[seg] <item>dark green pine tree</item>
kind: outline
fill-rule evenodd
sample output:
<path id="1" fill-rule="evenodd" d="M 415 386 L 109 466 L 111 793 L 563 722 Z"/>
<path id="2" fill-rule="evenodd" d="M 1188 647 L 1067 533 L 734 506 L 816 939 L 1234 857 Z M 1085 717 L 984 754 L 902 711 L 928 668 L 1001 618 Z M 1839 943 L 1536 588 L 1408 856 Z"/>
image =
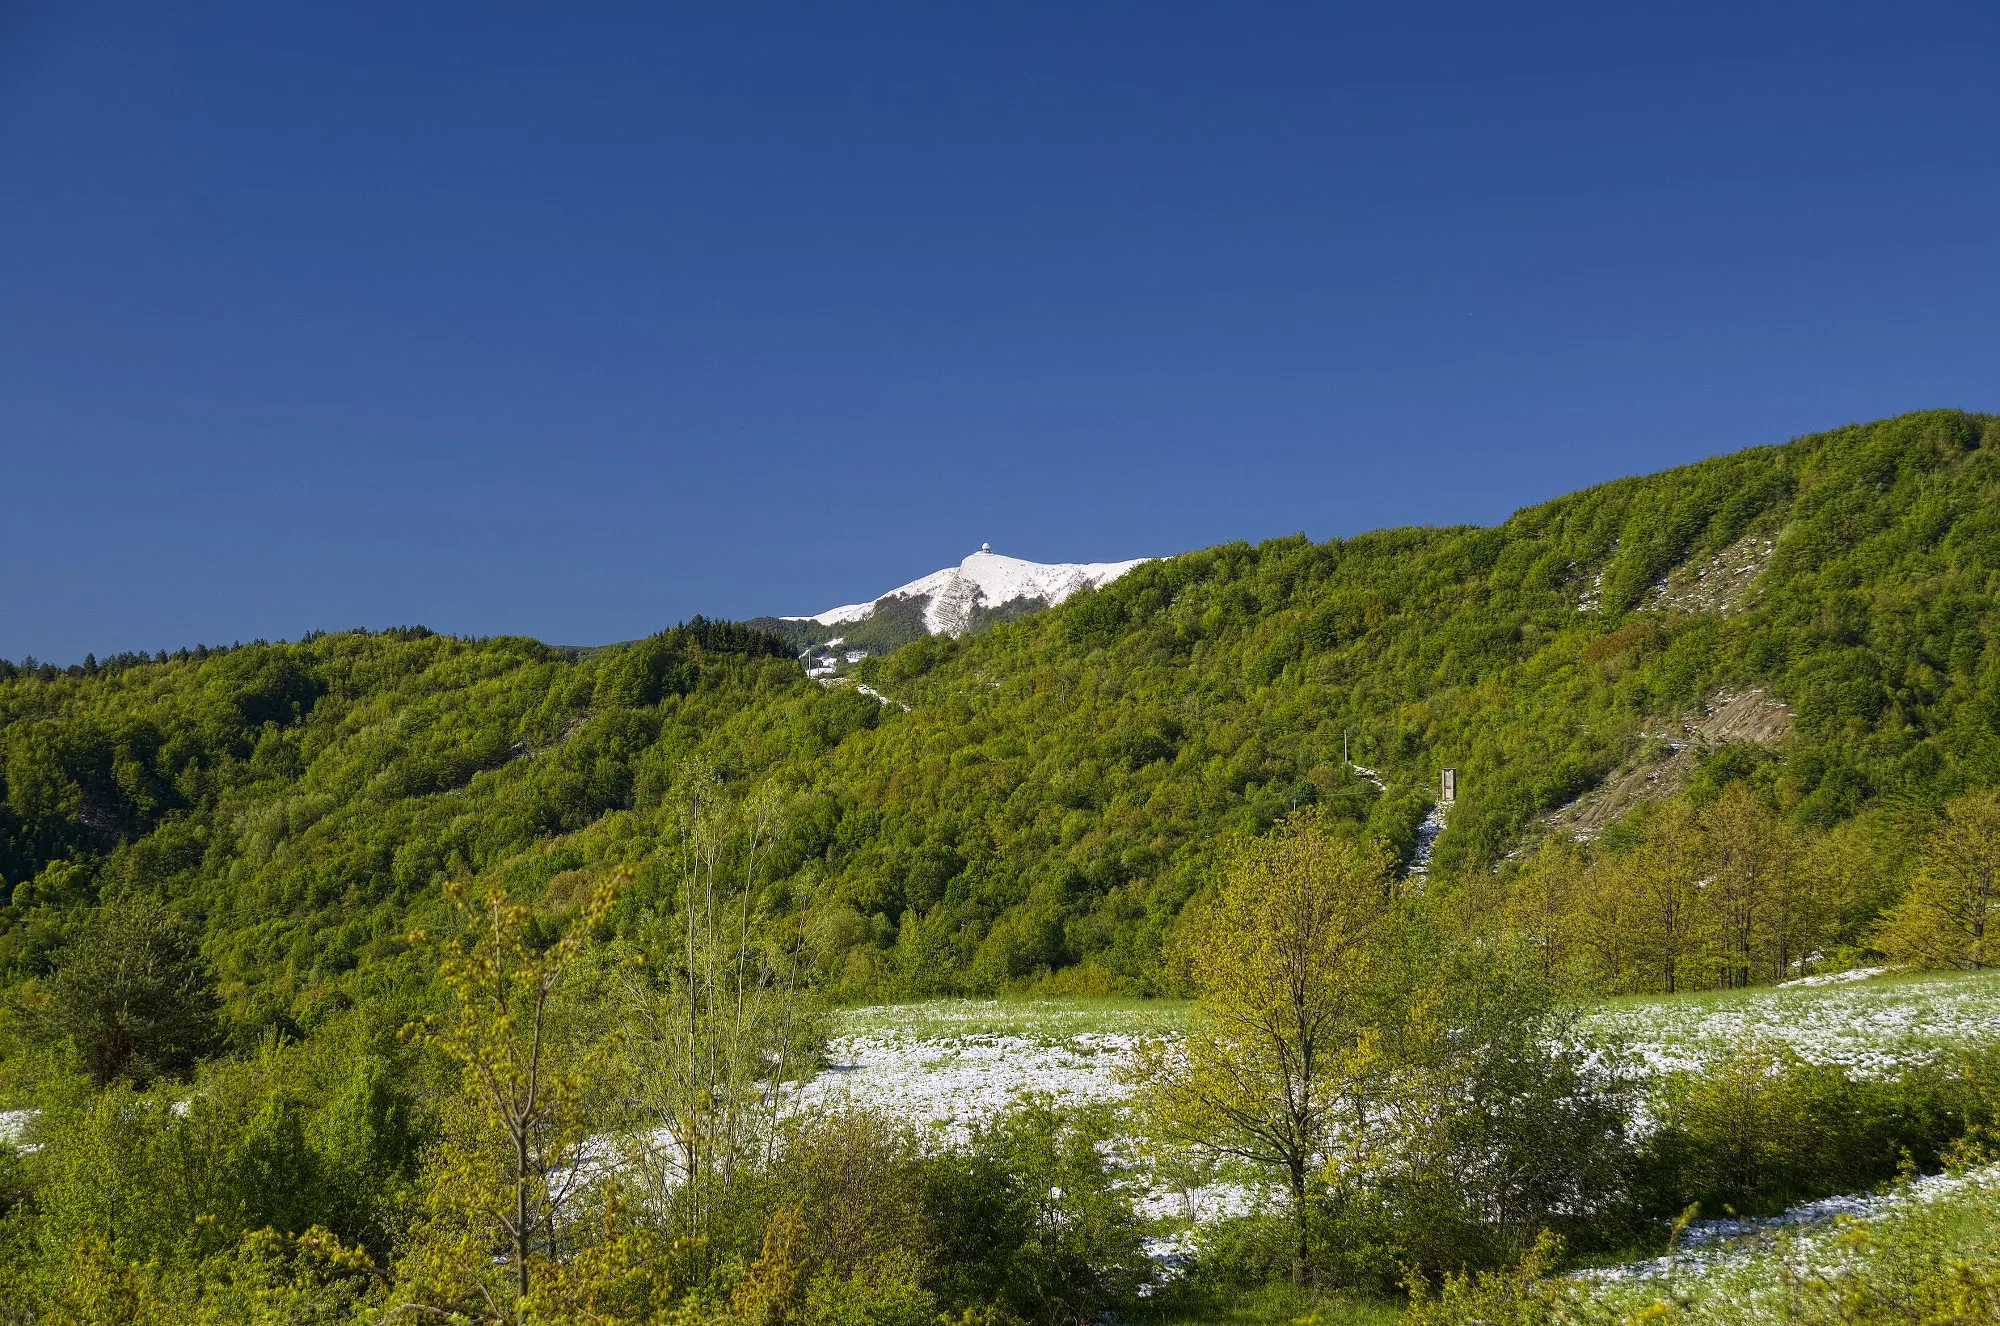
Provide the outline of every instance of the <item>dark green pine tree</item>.
<path id="1" fill-rule="evenodd" d="M 215 1045 L 217 1035 L 215 975 L 199 951 L 196 935 L 178 914 L 150 902 L 123 902 L 100 907 L 82 936 L 64 951 L 47 989 L 48 1000 L 31 1021 L 43 1043 L 72 1042 L 87 1071 L 100 1086 L 123 1076 L 142 1086 L 159 1075 L 185 1070 Z"/>

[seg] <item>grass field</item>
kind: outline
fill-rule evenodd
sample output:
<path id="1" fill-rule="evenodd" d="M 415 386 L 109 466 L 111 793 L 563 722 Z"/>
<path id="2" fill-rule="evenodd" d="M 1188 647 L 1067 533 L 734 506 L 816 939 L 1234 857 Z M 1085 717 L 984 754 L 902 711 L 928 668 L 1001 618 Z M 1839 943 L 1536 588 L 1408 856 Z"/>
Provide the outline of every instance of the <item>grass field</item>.
<path id="1" fill-rule="evenodd" d="M 1137 1318 L 1148 1326 L 1291 1326 L 1306 1321 L 1315 1326 L 1394 1326 L 1403 1313 L 1397 1303 L 1340 1295 L 1331 1295 L 1279 1285 L 1248 1292 L 1228 1304 L 1201 1309 L 1186 1309 Z"/>
<path id="2" fill-rule="evenodd" d="M 968 1128 L 1009 1108 L 1023 1093 L 1044 1093 L 1065 1101 L 1116 1101 L 1128 1091 L 1117 1075 L 1141 1037 L 1177 1034 L 1186 1024 L 1188 1005 L 1177 1001 L 1063 999 L 1059 1000 L 948 1000 L 846 1009 L 837 1014 L 829 1055 L 831 1067 L 809 1086 L 804 1103 L 847 1103 L 887 1109 L 950 1140 L 962 1140 Z"/>
<path id="3" fill-rule="evenodd" d="M 1140 1037 L 1175 1035 L 1186 1026 L 1191 1007 L 1186 1002 L 1121 999 L 984 1000 L 958 999 L 843 1009 L 836 1013 L 830 1071 L 811 1087 L 813 1097 L 892 1107 L 905 1117 L 956 1134 L 969 1122 L 1004 1109 L 1024 1090 L 1081 1100 L 1114 1100 L 1125 1094 L 1117 1070 Z M 2000 973 L 1888 975 L 1846 983 L 1608 999 L 1585 1012 L 1585 1031 L 1624 1044 L 1641 1072 L 1657 1073 L 1696 1068 L 1751 1041 L 1781 1041 L 1812 1062 L 1836 1064 L 1863 1075 L 1890 1074 L 1909 1062 L 2000 1039 Z"/>
<path id="4" fill-rule="evenodd" d="M 1129 1091 L 1119 1073 L 1138 1039 L 1181 1033 L 1192 1011 L 1186 1002 L 1118 999 L 957 1000 L 846 1008 L 835 1015 L 830 1069 L 808 1086 L 804 1103 L 849 1103 L 888 1110 L 947 1140 L 962 1140 L 972 1126 L 1007 1109 L 1024 1092 L 1046 1093 L 1060 1100 L 1116 1103 Z M 1636 1069 L 1655 1074 L 1695 1068 L 1755 1040 L 1782 1041 L 1810 1061 L 1837 1064 L 1862 1075 L 1890 1075 L 1906 1064 L 2000 1039 L 2000 974 L 1884 975 L 1818 985 L 1607 999 L 1585 1011 L 1585 1032 L 1624 1044 Z M 1789 1220 L 1736 1228 L 1723 1221 L 1695 1228 L 1679 1257 L 1613 1269 L 1589 1292 L 1605 1303 L 1635 1307 L 1663 1294 L 1687 1303 L 1700 1321 L 1755 1321 L 1784 1268 L 1795 1276 L 1836 1256 L 1836 1215 L 1878 1218 L 1911 1201 L 1939 1204 L 1977 1222 L 2000 1203 L 2000 1171 L 1981 1171 L 1968 1181 L 1924 1184 L 1909 1194 L 1815 1204 Z M 1287 1323 L 1316 1317 L 1321 1326 L 1373 1326 L 1396 1319 L 1393 1305 L 1347 1299 L 1322 1300 L 1276 1286 L 1206 1315 L 1162 1316 L 1162 1326 Z M 1196 1195 L 1202 1220 L 1242 1210 L 1256 1201 L 1254 1188 L 1221 1183 Z M 1181 1195 L 1150 1190 L 1141 1209 L 1159 1217 L 1184 1209 Z"/>
<path id="5" fill-rule="evenodd" d="M 1626 1043 L 1644 1070 L 1658 1072 L 1695 1068 L 1751 1041 L 1783 1041 L 1810 1062 L 1835 1064 L 1864 1076 L 1890 1075 L 1907 1063 L 1928 1059 L 1957 1047 L 2000 1040 L 2000 973 L 1886 975 L 1849 983 L 1615 998 L 1601 1003 L 1584 1018 L 1588 1030 Z"/>
<path id="6" fill-rule="evenodd" d="M 1786 1319 L 1787 1284 L 1796 1292 L 1858 1279 L 1892 1283 L 1897 1273 L 1934 1256 L 1941 1262 L 1959 1258 L 1991 1264 L 1996 1223 L 2000 1221 L 2000 1167 L 1990 1166 L 1957 1175 L 1935 1176 L 1861 1202 L 1858 1213 L 1787 1228 L 1770 1228 L 1698 1244 L 1669 1257 L 1574 1276 L 1580 1318 L 1586 1320 L 1646 1320 L 1649 1305 L 1670 1302 L 1679 1310 L 1672 1320 L 1696 1326 L 1741 1326 Z M 1888 1234 L 1916 1235 L 1894 1252 Z"/>
<path id="7" fill-rule="evenodd" d="M 1192 1005 L 1184 1000 L 1117 998 L 1017 999 L 941 999 L 914 1003 L 858 1006 L 839 1010 L 836 1019 L 837 1035 L 927 1039 L 964 1035 L 1010 1036 L 1032 1041 L 1062 1042 L 1081 1035 L 1127 1035 L 1154 1030 L 1170 1032 L 1184 1027 Z"/>

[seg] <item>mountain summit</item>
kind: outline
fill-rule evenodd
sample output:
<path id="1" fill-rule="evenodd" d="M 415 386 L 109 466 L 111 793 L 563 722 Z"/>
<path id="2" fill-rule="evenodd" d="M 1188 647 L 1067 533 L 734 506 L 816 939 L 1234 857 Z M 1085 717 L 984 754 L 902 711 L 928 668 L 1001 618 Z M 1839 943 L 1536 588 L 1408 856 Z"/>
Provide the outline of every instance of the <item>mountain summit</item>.
<path id="1" fill-rule="evenodd" d="M 1088 564 L 1045 564 L 993 553 L 987 543 L 966 558 L 957 566 L 945 568 L 898 587 L 870 602 L 840 606 L 810 617 L 782 619 L 790 621 L 811 621 L 830 628 L 867 620 L 892 603 L 922 601 L 922 616 L 927 633 L 960 636 L 972 628 L 981 609 L 1013 616 L 1009 609 L 1032 610 L 1060 603 L 1074 592 L 1107 584 L 1148 559 Z"/>
<path id="2" fill-rule="evenodd" d="M 884 593 L 871 601 L 839 606 L 814 615 L 758 619 L 756 625 L 775 632 L 818 654 L 822 647 L 845 645 L 853 656 L 884 651 L 925 634 L 963 635 L 977 627 L 1058 604 L 1078 591 L 1104 586 L 1150 558 L 1087 564 L 1045 564 L 995 553 L 986 543 L 956 566 L 944 568 Z"/>

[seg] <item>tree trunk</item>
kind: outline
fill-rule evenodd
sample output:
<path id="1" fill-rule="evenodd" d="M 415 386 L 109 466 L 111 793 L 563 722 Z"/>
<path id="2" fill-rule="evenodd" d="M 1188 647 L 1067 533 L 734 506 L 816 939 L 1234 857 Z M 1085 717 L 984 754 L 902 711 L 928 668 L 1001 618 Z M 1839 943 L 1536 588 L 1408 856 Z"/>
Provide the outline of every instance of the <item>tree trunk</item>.
<path id="1" fill-rule="evenodd" d="M 515 1137 L 517 1169 L 515 1210 L 514 1251 L 518 1299 L 526 1299 L 529 1287 L 529 1268 L 528 1183 L 529 1165 L 527 1132 L 523 1128 Z"/>
<path id="2" fill-rule="evenodd" d="M 1288 1165 L 1295 1226 L 1296 1242 L 1291 1273 L 1291 1283 L 1296 1287 L 1304 1287 L 1308 1252 L 1307 1215 L 1303 1158 L 1295 1158 Z"/>
<path id="3" fill-rule="evenodd" d="M 1989 889 L 1982 877 L 1975 891 L 1974 914 L 1972 920 L 1972 967 L 1976 971 L 1984 966 L 1984 935 L 1989 904 Z"/>

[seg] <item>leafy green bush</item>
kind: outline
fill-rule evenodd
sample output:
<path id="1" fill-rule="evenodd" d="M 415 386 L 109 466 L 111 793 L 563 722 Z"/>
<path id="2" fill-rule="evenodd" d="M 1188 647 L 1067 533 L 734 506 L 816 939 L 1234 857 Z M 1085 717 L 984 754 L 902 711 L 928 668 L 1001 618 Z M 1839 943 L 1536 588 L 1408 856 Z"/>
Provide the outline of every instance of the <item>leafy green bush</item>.
<path id="1" fill-rule="evenodd" d="M 410 1078 L 361 1044 L 333 1036 L 306 1047 L 271 1042 L 247 1060 L 211 1065 L 188 1087 L 138 1091 L 121 1081 L 100 1092 L 47 1090 L 35 1127 L 36 1153 L 24 1159 L 32 1180 L 34 1229 L 41 1256 L 59 1265 L 87 1244 L 132 1261 L 191 1259 L 220 1255 L 260 1228 L 301 1236 L 322 1225 L 346 1245 L 366 1245 L 384 1257 L 424 1139 Z"/>
<path id="2" fill-rule="evenodd" d="M 1661 1095 L 1657 1130 L 1647 1139 L 1639 1170 L 1646 1204 L 1656 1214 L 1669 1216 L 1694 1202 L 1710 1213 L 1772 1214 L 1802 1200 L 1872 1188 L 1892 1180 L 1906 1162 L 1933 1173 L 1956 1141 L 1991 1129 L 2000 1083 L 2000 1055 L 1988 1050 L 1951 1063 L 1911 1069 L 1895 1080 L 1859 1079 L 1835 1067 L 1808 1063 L 1784 1046 L 1751 1045 L 1700 1072 L 1678 1076 Z"/>
<path id="3" fill-rule="evenodd" d="M 929 1200 L 949 1301 L 966 1305 L 1000 1301 L 1025 1320 L 1055 1324 L 1083 1320 L 1131 1305 L 1151 1269 L 1142 1249 L 1141 1226 L 1103 1153 L 1110 1136 L 1109 1120 L 1101 1109 L 1061 1107 L 1047 1098 L 1031 1098 L 978 1134 L 964 1151 L 946 1154 L 933 1163 Z"/>

